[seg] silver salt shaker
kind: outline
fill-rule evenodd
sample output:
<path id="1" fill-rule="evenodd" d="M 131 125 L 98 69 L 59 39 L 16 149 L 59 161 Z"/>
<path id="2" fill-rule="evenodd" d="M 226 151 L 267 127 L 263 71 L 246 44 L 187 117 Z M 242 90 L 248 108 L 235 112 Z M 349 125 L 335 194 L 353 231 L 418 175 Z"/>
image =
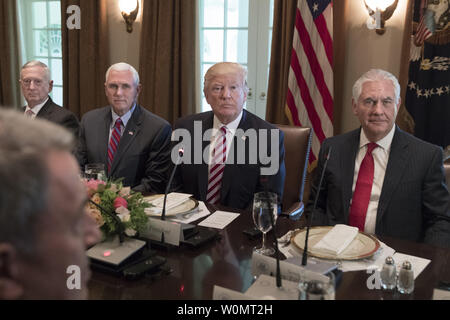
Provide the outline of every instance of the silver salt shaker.
<path id="1" fill-rule="evenodd" d="M 413 272 L 411 263 L 408 261 L 404 261 L 400 270 L 398 279 L 397 288 L 400 293 L 405 294 L 409 294 L 413 292 L 414 290 L 414 274 Z"/>
<path id="2" fill-rule="evenodd" d="M 391 290 L 395 288 L 397 284 L 397 277 L 396 266 L 394 260 L 394 259 L 390 256 L 386 258 L 380 274 L 381 280 L 381 284 L 383 289 Z"/>

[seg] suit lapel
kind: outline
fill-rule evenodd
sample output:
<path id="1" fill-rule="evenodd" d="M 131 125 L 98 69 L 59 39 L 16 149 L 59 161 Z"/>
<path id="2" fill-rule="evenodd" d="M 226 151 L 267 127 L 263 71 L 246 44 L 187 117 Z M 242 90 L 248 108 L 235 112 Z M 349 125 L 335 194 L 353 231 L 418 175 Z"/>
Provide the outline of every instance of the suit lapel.
<path id="1" fill-rule="evenodd" d="M 231 180 L 236 176 L 236 172 L 237 166 L 231 165 L 225 165 L 224 174 L 223 174 L 221 190 L 221 199 L 226 199 L 231 187 Z M 244 132 L 248 130 L 250 126 L 247 120 L 247 111 L 243 110 L 242 118 L 238 126 L 238 129 L 242 129 Z M 235 143 L 236 135 L 235 135 L 232 142 L 230 146 L 230 151 L 235 149 Z M 233 160 L 236 164 L 237 155 L 233 151 L 234 159 L 230 159 L 229 160 L 227 156 L 227 162 Z M 245 144 L 246 154 L 248 154 L 248 138 Z M 228 154 L 231 155 L 231 153 Z"/>
<path id="2" fill-rule="evenodd" d="M 198 176 L 198 187 L 201 198 L 206 200 L 208 184 L 209 174 L 209 168 L 208 164 L 203 161 L 199 169 Z M 207 129 L 212 129 L 213 125 L 213 121 L 214 117 L 213 112 L 210 112 L 202 121 L 202 138 Z M 210 143 L 210 139 L 205 139 L 207 140 L 202 142 L 202 153 Z"/>
<path id="3" fill-rule="evenodd" d="M 408 144 L 403 137 L 403 133 L 397 127 L 392 141 L 390 154 L 385 174 L 385 176 L 378 205 L 376 223 L 377 227 L 379 225 L 389 203 L 396 188 L 399 184 L 405 170 L 409 156 Z"/>
<path id="4" fill-rule="evenodd" d="M 122 134 L 116 154 L 115 154 L 111 169 L 111 173 L 112 175 L 119 165 L 123 157 L 131 145 L 133 141 L 139 133 L 142 120 L 142 112 L 139 105 L 136 105 L 136 107 Z"/>
<path id="5" fill-rule="evenodd" d="M 111 129 L 111 125 L 112 119 L 111 108 L 105 108 L 105 113 L 101 122 L 99 125 L 98 143 L 101 161 L 104 163 L 107 169 L 108 159 L 109 136 Z"/>
<path id="6" fill-rule="evenodd" d="M 51 98 L 49 97 L 48 101 L 45 104 L 41 109 L 36 116 L 37 117 L 41 118 L 44 117 L 49 117 L 52 112 L 51 107 L 53 104 L 53 102 Z"/>
<path id="7" fill-rule="evenodd" d="M 359 149 L 360 134 L 360 130 L 356 130 L 351 134 L 349 143 L 345 144 L 342 148 L 342 153 L 340 157 L 340 164 L 342 175 L 343 182 L 342 199 L 344 214 L 344 221 L 348 221 L 349 214 L 350 204 L 352 197 L 352 190 L 354 174 L 356 156 Z"/>

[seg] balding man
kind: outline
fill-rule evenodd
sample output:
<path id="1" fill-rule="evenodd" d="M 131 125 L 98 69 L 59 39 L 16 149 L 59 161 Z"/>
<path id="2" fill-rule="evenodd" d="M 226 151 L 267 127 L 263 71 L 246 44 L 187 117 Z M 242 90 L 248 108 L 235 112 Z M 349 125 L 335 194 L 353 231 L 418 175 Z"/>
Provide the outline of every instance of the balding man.
<path id="1" fill-rule="evenodd" d="M 51 80 L 50 71 L 47 65 L 39 61 L 30 61 L 23 66 L 21 70 L 20 81 L 22 93 L 28 105 L 23 108 L 24 113 L 32 118 L 37 118 L 45 119 L 60 125 L 66 128 L 73 133 L 75 137 L 78 137 L 79 126 L 79 122 L 74 113 L 54 103 L 49 95 L 53 88 L 53 80 Z"/>

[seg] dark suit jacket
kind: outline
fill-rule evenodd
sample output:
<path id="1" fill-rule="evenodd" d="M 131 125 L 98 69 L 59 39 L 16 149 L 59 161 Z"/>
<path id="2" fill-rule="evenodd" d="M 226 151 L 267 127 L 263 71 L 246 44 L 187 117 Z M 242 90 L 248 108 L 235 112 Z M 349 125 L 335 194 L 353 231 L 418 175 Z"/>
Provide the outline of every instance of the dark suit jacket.
<path id="1" fill-rule="evenodd" d="M 177 169 L 173 185 L 173 190 L 191 194 L 197 199 L 206 202 L 208 179 L 208 164 L 203 161 L 203 157 L 201 157 L 201 164 L 194 164 L 194 160 L 195 155 L 199 156 L 200 150 L 194 150 L 195 138 L 201 149 L 202 153 L 210 143 L 210 137 L 205 138 L 206 141 L 202 141 L 202 137 L 205 131 L 213 127 L 213 121 L 214 115 L 212 111 L 199 114 L 193 115 L 178 120 L 175 125 L 174 129 L 186 129 L 193 138 L 191 141 L 183 141 L 182 143 L 185 150 L 185 156 L 183 160 L 190 160 L 191 164 L 182 163 Z M 237 165 L 236 156 L 239 156 L 236 145 L 237 134 L 235 136 L 227 159 L 227 163 L 233 160 L 235 164 L 226 164 L 222 180 L 221 195 L 221 204 L 233 208 L 248 208 L 252 203 L 253 197 L 256 192 L 263 191 L 265 187 L 261 184 L 261 168 L 265 166 L 260 162 L 259 156 L 255 165 L 248 161 L 249 157 L 249 144 L 251 139 L 245 139 L 243 144 L 245 147 L 245 155 L 246 163 Z M 275 192 L 279 195 L 279 199 L 282 199 L 285 175 L 284 154 L 284 133 L 274 126 L 245 110 L 238 128 L 246 131 L 251 128 L 256 129 L 265 129 L 269 130 L 273 129 L 279 132 L 278 148 L 279 156 L 276 161 L 279 161 L 279 168 L 276 174 L 267 176 L 266 186 L 268 191 Z M 194 121 L 199 121 L 201 124 L 201 136 L 194 136 Z M 268 149 L 270 153 L 271 148 L 270 135 L 268 135 Z M 177 153 L 179 143 L 177 143 L 172 153 Z"/>
<path id="2" fill-rule="evenodd" d="M 396 128 L 392 143 L 376 217 L 376 234 L 402 238 L 418 242 L 425 242 L 450 246 L 450 217 L 447 210 L 449 198 L 443 170 L 443 157 L 441 148 L 418 139 Z M 330 147 L 332 147 L 331 155 L 325 172 L 324 179 L 313 221 L 314 225 L 333 225 L 341 223 L 348 224 L 353 182 L 355 161 L 359 145 L 360 129 L 325 140 L 320 151 L 318 165 L 306 212 L 311 214 L 325 158 Z"/>
<path id="3" fill-rule="evenodd" d="M 73 133 L 76 138 L 79 134 L 79 122 L 75 114 L 67 109 L 55 104 L 51 98 L 49 98 L 45 105 L 44 105 L 36 116 L 39 118 L 48 120 L 57 124 L 61 125 L 69 130 Z M 24 106 L 23 111 L 27 110 Z"/>
<path id="4" fill-rule="evenodd" d="M 167 174 L 170 163 L 170 145 L 171 127 L 169 123 L 140 106 L 137 105 L 123 133 L 108 177 L 113 179 L 124 178 L 123 182 L 125 186 L 131 186 L 136 192 L 163 193 L 167 183 Z M 81 167 L 89 163 L 104 163 L 107 169 L 107 151 L 109 143 L 109 137 L 112 119 L 111 106 L 93 110 L 84 115 L 81 122 L 78 150 L 76 156 Z"/>

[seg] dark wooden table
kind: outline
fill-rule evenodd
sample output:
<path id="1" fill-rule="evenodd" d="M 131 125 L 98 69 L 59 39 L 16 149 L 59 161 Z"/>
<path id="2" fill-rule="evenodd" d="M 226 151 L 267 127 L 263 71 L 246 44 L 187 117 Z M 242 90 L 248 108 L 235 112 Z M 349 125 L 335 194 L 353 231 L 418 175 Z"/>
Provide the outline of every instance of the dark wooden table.
<path id="1" fill-rule="evenodd" d="M 157 250 L 159 256 L 164 256 L 167 260 L 165 272 L 159 272 L 134 281 L 126 280 L 103 273 L 94 271 L 89 285 L 90 293 L 90 299 L 119 299 L 194 300 L 212 300 L 213 285 L 218 285 L 244 293 L 252 285 L 251 262 L 252 248 L 261 243 L 261 238 L 250 239 L 241 231 L 254 226 L 250 212 L 244 212 L 225 229 L 220 231 L 220 238 L 197 249 L 192 249 L 183 245 L 166 250 Z M 432 298 L 433 291 L 440 281 L 450 282 L 450 250 L 424 244 L 409 242 L 388 237 L 379 239 L 399 252 L 432 260 L 415 281 L 415 292 L 410 295 L 403 295 L 386 293 L 381 290 L 369 290 L 366 284 L 369 274 L 364 271 L 343 273 L 341 280 L 336 291 L 336 300 L 418 299 L 425 300 Z M 302 226 L 302 221 L 294 222 L 281 216 L 277 222 L 277 232 L 280 236 L 291 229 Z M 209 207 L 212 211 L 218 208 Z M 269 232 L 268 239 L 272 236 Z"/>

